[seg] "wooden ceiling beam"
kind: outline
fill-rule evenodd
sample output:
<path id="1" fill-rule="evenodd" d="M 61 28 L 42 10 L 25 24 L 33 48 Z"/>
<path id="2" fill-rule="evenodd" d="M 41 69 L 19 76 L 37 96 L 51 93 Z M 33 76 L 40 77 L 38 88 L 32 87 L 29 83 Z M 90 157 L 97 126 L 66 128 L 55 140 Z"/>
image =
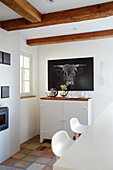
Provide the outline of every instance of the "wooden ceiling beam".
<path id="1" fill-rule="evenodd" d="M 27 20 L 32 23 L 41 22 L 41 15 L 42 17 L 41 13 L 28 2 L 25 0 L 0 0 L 0 2 L 1 2 L 10 8 L 17 13 L 22 16 Z"/>
<path id="2" fill-rule="evenodd" d="M 42 21 L 37 23 L 31 23 L 27 21 L 28 20 L 22 18 L 20 19 L 15 19 L 7 21 L 2 21 L 1 24 L 1 28 L 2 28 L 8 31 L 18 30 L 25 29 L 40 27 L 47 26 L 55 25 L 60 24 L 76 22 L 82 21 L 95 19 L 102 18 L 106 17 L 113 16 L 113 2 L 107 2 L 109 3 L 105 3 L 81 8 L 64 11 L 51 13 L 47 14 L 43 14 L 42 17 Z M 5 0 L 6 1 L 8 0 Z"/>
<path id="3" fill-rule="evenodd" d="M 108 30 L 106 31 L 102 31 L 92 32 L 84 33 L 76 34 L 66 35 L 60 36 L 48 37 L 44 38 L 30 39 L 26 41 L 27 45 L 33 46 L 46 45 L 51 44 L 64 43 L 71 42 L 80 41 L 91 40 L 100 39 L 109 38 L 113 37 L 113 30 Z"/>

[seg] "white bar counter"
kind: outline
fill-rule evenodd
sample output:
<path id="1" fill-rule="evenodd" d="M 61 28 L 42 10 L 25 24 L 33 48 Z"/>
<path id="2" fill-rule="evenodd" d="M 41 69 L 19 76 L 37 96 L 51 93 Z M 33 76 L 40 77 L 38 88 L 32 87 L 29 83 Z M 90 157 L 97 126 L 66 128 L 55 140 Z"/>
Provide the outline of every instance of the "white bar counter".
<path id="1" fill-rule="evenodd" d="M 111 103 L 104 111 L 94 122 L 82 135 L 82 136 L 78 138 L 75 142 L 53 166 L 53 170 L 113 170 L 113 103 Z"/>

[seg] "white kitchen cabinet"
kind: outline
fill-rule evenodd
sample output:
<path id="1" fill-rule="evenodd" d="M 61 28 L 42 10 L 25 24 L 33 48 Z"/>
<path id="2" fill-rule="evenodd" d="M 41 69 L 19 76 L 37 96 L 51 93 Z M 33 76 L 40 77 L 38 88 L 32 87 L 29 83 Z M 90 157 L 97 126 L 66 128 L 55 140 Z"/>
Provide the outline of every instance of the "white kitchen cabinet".
<path id="1" fill-rule="evenodd" d="M 54 100 L 50 98 L 41 98 L 40 105 L 40 141 L 42 144 L 44 138 L 45 139 L 51 139 L 54 134 L 58 131 L 63 130 L 67 131 L 70 137 L 74 136 L 73 135 L 73 133 L 70 128 L 70 119 L 74 117 L 78 118 L 81 124 L 90 125 L 92 122 L 92 99 L 82 100 L 83 99 L 79 100 L 75 99 L 76 100 L 65 100 L 61 99 L 59 100 L 56 98 L 54 98 Z"/>
<path id="2" fill-rule="evenodd" d="M 62 130 L 62 102 L 60 101 L 45 100 L 41 100 L 40 105 L 40 141 L 42 144 L 44 138 L 45 139 L 51 139 L 54 133 L 55 133 L 60 130 Z"/>
<path id="3" fill-rule="evenodd" d="M 68 132 L 69 136 L 72 138 L 74 134 L 71 130 L 70 125 L 70 119 L 74 117 L 78 118 L 79 122 L 82 124 L 86 125 L 90 125 L 92 122 L 92 111 L 91 107 L 92 109 L 91 104 L 92 106 L 91 101 L 92 101 L 91 99 L 87 101 L 62 101 L 62 105 L 63 123 L 62 121 L 63 125 L 63 129 Z"/>

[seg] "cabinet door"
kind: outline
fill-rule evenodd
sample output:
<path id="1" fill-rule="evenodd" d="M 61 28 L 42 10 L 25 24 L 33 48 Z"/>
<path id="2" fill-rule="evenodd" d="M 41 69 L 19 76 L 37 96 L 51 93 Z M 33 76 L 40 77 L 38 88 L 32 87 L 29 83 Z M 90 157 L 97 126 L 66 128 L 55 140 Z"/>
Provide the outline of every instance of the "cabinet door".
<path id="1" fill-rule="evenodd" d="M 42 138 L 42 140 L 45 139 L 51 139 L 52 137 L 57 131 L 62 130 L 62 102 L 58 101 L 48 101 L 42 100 L 40 104 L 40 134 Z"/>
<path id="2" fill-rule="evenodd" d="M 67 131 L 71 138 L 73 136 L 73 132 L 71 131 L 70 124 L 70 119 L 74 117 L 78 118 L 78 119 L 80 122 L 81 123 L 85 125 L 86 124 L 87 126 L 88 122 L 88 102 L 86 101 L 63 101 L 63 129 Z"/>

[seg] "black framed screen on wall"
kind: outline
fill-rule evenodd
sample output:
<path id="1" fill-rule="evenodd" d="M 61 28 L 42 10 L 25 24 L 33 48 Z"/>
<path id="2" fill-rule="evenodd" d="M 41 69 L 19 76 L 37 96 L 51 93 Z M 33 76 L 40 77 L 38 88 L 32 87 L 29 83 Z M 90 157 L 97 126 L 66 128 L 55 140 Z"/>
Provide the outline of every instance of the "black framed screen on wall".
<path id="1" fill-rule="evenodd" d="M 2 63 L 2 59 L 3 61 L 2 57 L 3 58 L 2 56 L 2 52 L 0 50 L 0 63 Z"/>
<path id="2" fill-rule="evenodd" d="M 93 91 L 94 89 L 94 61 L 93 57 L 88 57 L 90 58 L 80 58 L 68 59 L 52 60 L 48 60 L 48 90 L 51 90 L 49 89 L 54 88 L 58 90 L 61 90 L 60 86 L 63 84 L 65 84 L 68 86 L 68 90 L 71 91 Z"/>
<path id="3" fill-rule="evenodd" d="M 1 86 L 1 98 L 9 98 L 9 86 Z"/>
<path id="4" fill-rule="evenodd" d="M 3 64 L 10 65 L 11 63 L 11 54 L 10 53 L 2 52 L 0 50 L 0 63 Z"/>
<path id="5" fill-rule="evenodd" d="M 5 53 L 4 51 L 3 56 L 3 63 L 9 65 L 10 65 L 10 54 L 9 53 Z"/>

